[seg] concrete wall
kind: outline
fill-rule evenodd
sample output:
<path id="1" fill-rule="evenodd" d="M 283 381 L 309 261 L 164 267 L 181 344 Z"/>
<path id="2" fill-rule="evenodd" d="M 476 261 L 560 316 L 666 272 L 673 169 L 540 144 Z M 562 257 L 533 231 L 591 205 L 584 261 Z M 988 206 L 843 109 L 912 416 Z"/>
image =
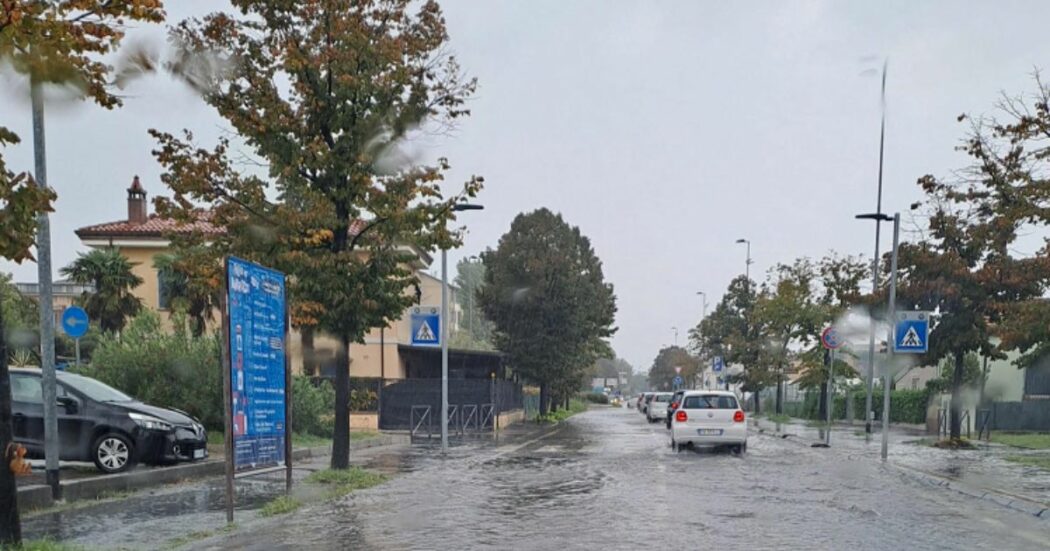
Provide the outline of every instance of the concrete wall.
<path id="1" fill-rule="evenodd" d="M 374 412 L 351 412 L 350 421 L 351 430 L 365 430 L 378 431 L 378 414 Z"/>
<path id="2" fill-rule="evenodd" d="M 497 424 L 500 429 L 505 428 L 513 424 L 523 422 L 525 419 L 525 413 L 523 409 L 519 409 L 499 413 Z"/>

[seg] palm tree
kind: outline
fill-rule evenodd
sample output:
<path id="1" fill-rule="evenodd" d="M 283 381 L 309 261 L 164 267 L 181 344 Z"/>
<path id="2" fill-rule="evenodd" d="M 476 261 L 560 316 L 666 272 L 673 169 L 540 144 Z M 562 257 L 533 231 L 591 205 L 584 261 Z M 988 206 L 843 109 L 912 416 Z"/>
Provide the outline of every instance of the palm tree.
<path id="1" fill-rule="evenodd" d="M 143 280 L 132 272 L 133 264 L 115 248 L 105 248 L 79 254 L 75 261 L 61 270 L 61 274 L 75 283 L 94 286 L 94 292 L 85 292 L 78 301 L 83 306 L 90 318 L 98 320 L 102 332 L 117 332 L 123 328 L 127 319 L 138 313 L 142 306 L 141 299 L 132 294 L 131 290 L 142 284 Z"/>
<path id="2" fill-rule="evenodd" d="M 207 324 L 214 319 L 214 313 L 219 307 L 220 296 L 221 268 L 200 255 L 205 251 L 192 249 L 171 253 L 164 253 L 154 256 L 154 266 L 157 270 L 163 294 L 171 309 L 183 311 L 188 315 L 193 336 L 202 336 L 207 328 Z"/>

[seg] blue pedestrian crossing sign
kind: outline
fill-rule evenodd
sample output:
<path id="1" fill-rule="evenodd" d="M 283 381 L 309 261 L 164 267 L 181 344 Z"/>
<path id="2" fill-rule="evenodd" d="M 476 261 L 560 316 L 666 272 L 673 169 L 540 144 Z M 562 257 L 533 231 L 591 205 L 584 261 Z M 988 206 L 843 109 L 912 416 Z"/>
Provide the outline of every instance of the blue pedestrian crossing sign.
<path id="1" fill-rule="evenodd" d="M 929 328 L 929 312 L 898 312 L 894 330 L 894 353 L 912 353 L 920 354 L 928 352 Z"/>
<path id="2" fill-rule="evenodd" d="M 411 313 L 411 341 L 412 345 L 419 345 L 440 346 L 440 313 L 438 307 L 414 307 Z"/>

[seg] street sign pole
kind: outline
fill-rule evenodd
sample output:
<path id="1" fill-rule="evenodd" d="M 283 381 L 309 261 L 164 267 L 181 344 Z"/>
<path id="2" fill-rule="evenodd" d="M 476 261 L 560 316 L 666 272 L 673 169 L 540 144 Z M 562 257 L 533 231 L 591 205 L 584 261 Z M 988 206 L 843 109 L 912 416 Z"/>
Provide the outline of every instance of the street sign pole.
<path id="1" fill-rule="evenodd" d="M 448 384 L 448 313 L 447 250 L 442 248 L 442 276 L 441 299 L 440 335 L 441 355 L 441 410 L 440 414 L 441 442 L 442 453 L 446 453 L 448 449 L 448 413 L 449 407 Z"/>
<path id="2" fill-rule="evenodd" d="M 80 368 L 81 362 L 81 356 L 80 341 L 79 337 L 75 339 L 75 365 Z"/>
<path id="3" fill-rule="evenodd" d="M 900 216 L 897 212 L 894 216 L 893 237 L 893 246 L 891 258 L 891 281 L 889 295 L 888 316 L 890 321 L 889 326 L 889 344 L 887 348 L 888 360 L 884 368 L 884 390 L 882 430 L 881 455 L 882 460 L 886 460 L 888 455 L 889 424 L 890 414 L 891 383 L 893 375 L 891 368 L 893 364 L 895 341 L 896 314 L 895 309 L 898 262 L 898 252 Z"/>
<path id="4" fill-rule="evenodd" d="M 826 444 L 830 446 L 832 421 L 832 412 L 834 405 L 834 374 L 835 348 L 829 349 L 829 372 L 828 377 L 825 408 L 826 410 L 826 423 L 827 427 L 825 432 Z"/>

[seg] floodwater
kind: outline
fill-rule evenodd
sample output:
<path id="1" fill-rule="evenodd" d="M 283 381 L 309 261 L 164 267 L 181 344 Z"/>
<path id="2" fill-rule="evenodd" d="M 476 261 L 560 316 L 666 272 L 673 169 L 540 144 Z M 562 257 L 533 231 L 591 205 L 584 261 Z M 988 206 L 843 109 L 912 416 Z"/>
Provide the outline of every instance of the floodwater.
<path id="1" fill-rule="evenodd" d="M 686 548 L 811 549 L 1029 549 L 1050 546 L 1050 522 L 921 482 L 879 462 L 877 454 L 853 445 L 819 449 L 788 440 L 753 434 L 746 455 L 688 451 L 673 453 L 663 424 L 648 424 L 640 414 L 630 409 L 593 409 L 549 430 L 510 440 L 459 446 L 442 460 L 431 449 L 417 448 L 396 465 L 401 474 L 386 484 L 333 502 L 311 505 L 280 519 L 263 521 L 231 534 L 195 543 L 197 549 L 590 549 L 611 546 L 634 546 L 642 542 Z"/>

